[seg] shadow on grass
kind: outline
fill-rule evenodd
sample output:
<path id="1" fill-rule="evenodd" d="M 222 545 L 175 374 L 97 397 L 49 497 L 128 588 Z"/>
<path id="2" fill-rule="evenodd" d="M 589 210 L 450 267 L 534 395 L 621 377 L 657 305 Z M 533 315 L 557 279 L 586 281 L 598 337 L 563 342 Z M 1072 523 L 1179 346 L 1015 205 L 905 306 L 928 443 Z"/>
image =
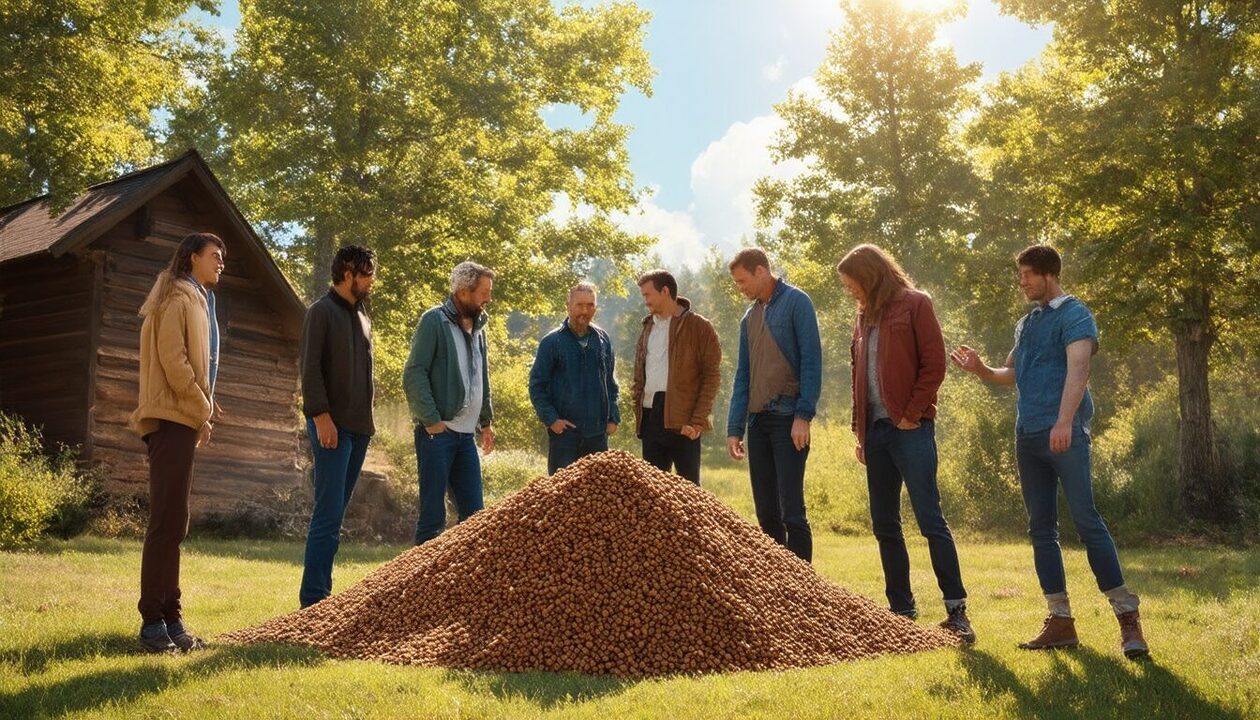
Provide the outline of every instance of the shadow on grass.
<path id="1" fill-rule="evenodd" d="M 1054 651 L 1048 654 L 1051 664 L 1047 675 L 1037 687 L 1031 686 L 994 656 L 982 651 L 971 650 L 963 653 L 960 661 L 989 701 L 1006 695 L 1014 700 L 1013 714 L 1022 718 L 1084 718 L 1099 717 L 1192 718 L 1196 720 L 1241 719 L 1243 713 L 1216 704 L 1159 664 L 1157 659 L 1133 662 L 1120 657 L 1107 656 L 1083 647 L 1078 649 Z"/>
<path id="2" fill-rule="evenodd" d="M 58 642 L 27 648 L 13 648 L 0 650 L 0 663 L 17 666 L 23 674 L 27 675 L 44 671 L 49 663 L 105 657 L 132 655 L 137 652 L 137 636 L 123 633 L 95 633 L 81 635 Z"/>
<path id="3" fill-rule="evenodd" d="M 38 717 L 61 717 L 74 713 L 94 710 L 105 706 L 134 702 L 145 696 L 165 692 L 185 683 L 227 672 L 259 668 L 289 666 L 310 666 L 324 662 L 323 656 L 313 649 L 279 645 L 217 646 L 188 657 L 187 663 L 176 657 L 160 657 L 136 666 L 88 672 L 53 682 L 31 685 L 0 697 L 0 718 Z M 56 659 L 69 659 L 74 648 L 64 647 L 67 654 Z M 116 640 L 111 637 L 105 641 L 110 648 L 114 647 Z M 50 652 L 45 661 L 54 659 Z"/>
<path id="4" fill-rule="evenodd" d="M 184 550 L 197 555 L 287 564 L 301 567 L 304 561 L 304 545 L 301 541 L 287 540 L 225 540 L 201 537 L 191 537 L 183 543 Z M 337 553 L 337 563 L 358 562 L 380 564 L 393 559 L 411 546 L 369 544 L 342 542 Z"/>
<path id="5" fill-rule="evenodd" d="M 1255 593 L 1260 587 L 1260 553 L 1239 553 L 1215 547 L 1204 548 L 1139 551 L 1133 554 L 1135 558 L 1126 564 L 1125 573 L 1131 586 L 1153 596 L 1167 596 L 1176 591 L 1183 591 L 1198 597 L 1228 601 L 1241 594 Z"/>
<path id="6" fill-rule="evenodd" d="M 451 670 L 446 673 L 446 680 L 458 683 L 466 691 L 473 694 L 490 694 L 502 701 L 523 700 L 543 710 L 549 710 L 559 706 L 583 703 L 604 697 L 618 694 L 634 686 L 637 682 L 609 676 L 591 676 L 568 673 L 531 672 L 527 673 L 507 673 L 465 670 Z"/>
<path id="7" fill-rule="evenodd" d="M 304 544 L 302 540 L 286 539 L 223 539 L 193 534 L 182 545 L 184 551 L 198 555 L 287 564 L 301 566 L 304 559 Z M 27 552 L 38 555 L 56 556 L 72 553 L 92 555 L 119 556 L 133 555 L 138 557 L 142 548 L 142 540 L 130 538 L 107 538 L 85 535 L 68 540 L 48 539 L 40 542 Z M 360 562 L 378 564 L 391 560 L 412 547 L 408 545 L 357 542 L 343 542 L 338 551 L 337 562 Z"/>

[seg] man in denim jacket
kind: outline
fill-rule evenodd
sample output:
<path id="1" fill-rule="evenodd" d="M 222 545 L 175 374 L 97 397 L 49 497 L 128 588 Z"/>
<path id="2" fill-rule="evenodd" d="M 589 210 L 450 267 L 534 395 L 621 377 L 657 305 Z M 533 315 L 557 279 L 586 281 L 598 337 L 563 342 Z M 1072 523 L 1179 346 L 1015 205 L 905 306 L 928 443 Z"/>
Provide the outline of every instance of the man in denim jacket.
<path id="1" fill-rule="evenodd" d="M 1035 569 L 1050 612 L 1039 635 L 1019 647 L 1034 650 L 1076 646 L 1078 642 L 1068 598 L 1063 560 L 1058 539 L 1057 499 L 1060 486 L 1098 586 L 1109 601 L 1120 624 L 1122 652 L 1131 659 L 1149 654 L 1139 621 L 1138 597 L 1126 587 L 1115 543 L 1094 502 L 1091 477 L 1090 426 L 1094 406 L 1088 388 L 1090 360 L 1098 347 L 1098 330 L 1092 314 L 1081 301 L 1064 293 L 1060 285 L 1061 259 L 1057 251 L 1046 245 L 1033 245 L 1017 256 L 1020 286 L 1026 298 L 1037 305 L 1017 323 L 1014 346 L 1002 368 L 988 367 L 973 349 L 963 345 L 951 354 L 956 365 L 990 383 L 1017 386 L 1016 452 L 1020 483 L 1029 519 L 1029 535 L 1033 545 Z"/>
<path id="2" fill-rule="evenodd" d="M 548 430 L 548 473 L 552 474 L 586 455 L 607 450 L 609 436 L 615 433 L 620 423 L 618 400 L 619 389 L 614 376 L 615 360 L 611 342 L 606 332 L 592 323 L 597 307 L 597 293 L 593 284 L 582 282 L 570 289 L 567 304 L 568 316 L 560 326 L 546 335 L 540 342 L 530 374 L 529 391 L 531 402 L 539 419 Z"/>
<path id="3" fill-rule="evenodd" d="M 736 460 L 748 458 L 758 523 L 769 536 L 808 563 L 812 557 L 812 534 L 806 515 L 803 484 L 810 439 L 810 427 L 821 391 L 822 352 L 816 312 L 808 295 L 772 274 L 766 253 L 756 247 L 741 250 L 728 265 L 734 281 L 742 293 L 753 302 L 741 321 L 738 360 L 728 415 L 727 442 L 729 455 Z M 742 441 L 747 428 L 747 449 Z"/>

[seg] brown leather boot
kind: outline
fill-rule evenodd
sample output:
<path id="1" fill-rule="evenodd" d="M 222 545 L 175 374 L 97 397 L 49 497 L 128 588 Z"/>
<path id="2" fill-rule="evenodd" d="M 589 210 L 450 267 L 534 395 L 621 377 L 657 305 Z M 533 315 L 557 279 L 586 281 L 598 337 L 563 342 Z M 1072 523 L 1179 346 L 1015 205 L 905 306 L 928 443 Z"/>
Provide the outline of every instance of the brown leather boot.
<path id="1" fill-rule="evenodd" d="M 1019 649 L 1034 650 L 1040 650 L 1060 648 L 1075 648 L 1080 644 L 1075 630 L 1073 618 L 1053 615 L 1047 617 L 1039 635 L 1032 640 L 1019 644 Z"/>
<path id="2" fill-rule="evenodd" d="M 1138 610 L 1117 615 L 1121 631 L 1121 644 L 1124 655 L 1130 659 L 1138 659 L 1149 655 L 1149 649 L 1142 632 Z"/>

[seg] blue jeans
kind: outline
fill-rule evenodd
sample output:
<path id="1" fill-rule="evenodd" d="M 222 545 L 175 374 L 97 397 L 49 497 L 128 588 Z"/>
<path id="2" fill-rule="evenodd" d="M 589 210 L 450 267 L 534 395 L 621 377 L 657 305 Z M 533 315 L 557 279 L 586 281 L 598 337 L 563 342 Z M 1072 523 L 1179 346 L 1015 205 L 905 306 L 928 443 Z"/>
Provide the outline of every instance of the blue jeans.
<path id="1" fill-rule="evenodd" d="M 548 430 L 548 474 L 553 474 L 558 470 L 568 466 L 584 456 L 608 450 L 608 435 L 604 433 L 584 438 L 576 429 L 567 429 L 560 436 Z"/>
<path id="2" fill-rule="evenodd" d="M 371 436 L 349 432 L 338 428 L 338 441 L 336 449 L 326 449 L 320 446 L 314 420 L 308 417 L 307 428 L 312 447 L 313 463 L 314 503 L 306 541 L 304 568 L 299 595 L 300 605 L 305 607 L 320 601 L 331 594 L 333 561 L 339 546 L 340 534 L 344 515 L 360 473 Z"/>
<path id="3" fill-rule="evenodd" d="M 483 508 L 483 493 L 481 467 L 474 433 L 461 433 L 449 430 L 432 436 L 421 426 L 415 430 L 415 445 L 418 462 L 419 488 L 419 509 L 414 544 L 419 545 L 438 536 L 444 530 L 446 519 L 445 497 L 449 486 L 461 522 Z"/>
<path id="4" fill-rule="evenodd" d="M 809 447 L 798 451 L 791 440 L 791 428 L 795 416 L 761 412 L 751 416 L 747 429 L 747 452 L 754 503 L 759 525 L 767 535 L 807 562 L 812 561 L 812 532 L 806 516 L 804 493 L 804 476 Z"/>
<path id="5" fill-rule="evenodd" d="M 1029 534 L 1033 547 L 1035 567 L 1043 593 L 1048 595 L 1066 592 L 1066 582 L 1058 531 L 1058 489 L 1061 484 L 1078 536 L 1086 548 L 1087 558 L 1100 590 L 1111 590 L 1124 584 L 1119 558 L 1112 536 L 1095 506 L 1092 490 L 1090 435 L 1080 426 L 1073 428 L 1071 446 L 1064 454 L 1050 451 L 1049 430 L 1016 436 L 1016 453 L 1021 487 L 1029 519 Z"/>
<path id="6" fill-rule="evenodd" d="M 918 612 L 911 587 L 909 559 L 901 526 L 901 487 L 905 485 L 920 533 L 927 539 L 932 566 L 945 601 L 966 599 L 955 542 L 943 514 L 937 480 L 938 459 L 933 420 L 925 418 L 915 430 L 899 430 L 887 418 L 869 424 L 864 447 L 871 517 L 885 578 L 886 595 L 892 611 L 909 615 Z"/>

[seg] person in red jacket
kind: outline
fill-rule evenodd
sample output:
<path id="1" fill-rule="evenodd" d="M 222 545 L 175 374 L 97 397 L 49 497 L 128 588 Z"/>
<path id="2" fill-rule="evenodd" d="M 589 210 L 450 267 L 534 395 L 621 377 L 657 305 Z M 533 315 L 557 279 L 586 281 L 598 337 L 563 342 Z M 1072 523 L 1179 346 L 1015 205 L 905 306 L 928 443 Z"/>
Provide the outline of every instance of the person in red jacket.
<path id="1" fill-rule="evenodd" d="M 856 458 L 866 467 L 871 517 L 885 577 L 886 593 L 892 611 L 914 619 L 918 613 L 910 583 L 909 562 L 900 519 L 901 489 L 904 482 L 921 533 L 927 538 L 933 568 L 945 602 L 947 617 L 940 626 L 959 635 L 968 644 L 976 640 L 966 613 L 966 597 L 955 543 L 942 511 L 937 480 L 938 461 L 934 430 L 937 392 L 946 374 L 946 353 L 942 333 L 929 296 L 916 288 L 897 262 L 879 247 L 870 244 L 857 246 L 840 261 L 837 268 L 840 281 L 859 305 L 851 345 L 852 371 L 853 429 L 857 436 Z"/>

